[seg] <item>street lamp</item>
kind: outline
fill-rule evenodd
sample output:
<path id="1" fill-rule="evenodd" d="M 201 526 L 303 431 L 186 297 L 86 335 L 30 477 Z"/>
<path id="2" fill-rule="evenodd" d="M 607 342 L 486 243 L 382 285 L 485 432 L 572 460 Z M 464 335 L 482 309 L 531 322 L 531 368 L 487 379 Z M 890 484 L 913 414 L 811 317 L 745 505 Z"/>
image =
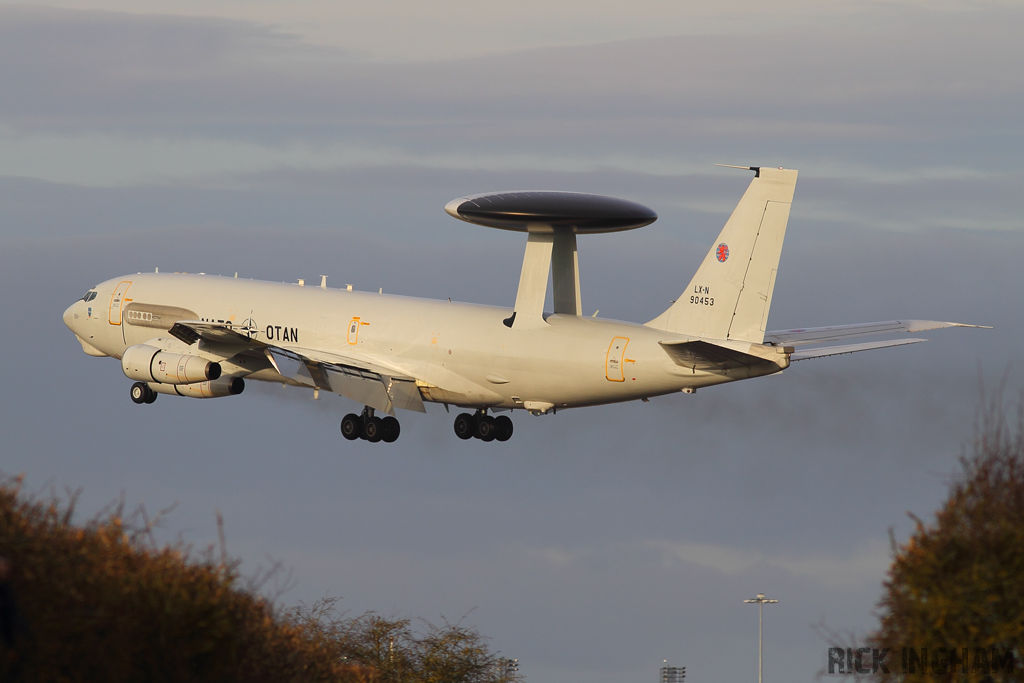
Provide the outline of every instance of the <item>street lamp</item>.
<path id="1" fill-rule="evenodd" d="M 763 627 L 763 604 L 773 604 L 778 603 L 778 600 L 770 599 L 766 599 L 764 593 L 759 593 L 756 598 L 744 600 L 744 603 L 757 603 L 759 607 L 759 656 L 758 683 L 762 683 L 763 657 L 762 639 Z"/>

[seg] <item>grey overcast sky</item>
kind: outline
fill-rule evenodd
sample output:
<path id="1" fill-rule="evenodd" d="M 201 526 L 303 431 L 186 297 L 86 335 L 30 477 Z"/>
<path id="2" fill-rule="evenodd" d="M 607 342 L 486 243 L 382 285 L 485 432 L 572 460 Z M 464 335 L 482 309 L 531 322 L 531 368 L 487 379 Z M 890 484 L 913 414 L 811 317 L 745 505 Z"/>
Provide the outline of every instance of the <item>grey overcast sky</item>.
<path id="1" fill-rule="evenodd" d="M 70 0 L 43 5 L 0 2 L 0 277 L 3 329 L 0 472 L 26 474 L 28 489 L 83 487 L 83 516 L 122 494 L 155 510 L 179 501 L 162 534 L 202 546 L 216 539 L 215 512 L 225 516 L 229 548 L 250 570 L 274 557 L 294 570 L 286 603 L 338 595 L 350 611 L 454 620 L 464 615 L 534 683 L 654 683 L 663 658 L 686 667 L 693 682 L 754 680 L 757 666 L 757 610 L 741 601 L 763 591 L 781 602 L 766 609 L 765 681 L 813 681 L 829 647 L 811 624 L 860 633 L 869 630 L 889 559 L 888 528 L 901 540 L 913 529 L 905 511 L 927 516 L 940 504 L 962 448 L 971 440 L 982 377 L 991 388 L 1008 371 L 1007 396 L 1020 392 L 1024 243 L 1024 11 L 1019 2 L 753 2 L 468 2 Z M 782 375 L 637 403 L 516 419 L 516 437 L 504 445 L 459 442 L 442 407 L 403 417 L 403 438 L 391 448 L 341 440 L 338 419 L 356 406 L 344 399 L 251 382 L 243 396 L 210 401 L 162 398 L 153 407 L 135 407 L 116 361 L 86 357 L 60 319 L 64 308 L 99 280 L 155 268 L 290 281 L 327 274 L 331 285 L 504 305 L 513 303 L 523 245 L 519 235 L 458 224 L 441 211 L 446 201 L 468 193 L 528 187 L 606 193 L 647 203 L 661 218 L 640 232 L 591 237 L 580 244 L 585 312 L 638 322 L 652 318 L 680 293 L 749 181 L 749 173 L 713 167 L 717 163 L 788 166 L 801 171 L 769 325 L 773 329 L 912 317 L 995 325 L 995 330 L 939 330 L 928 344 L 797 364 Z"/>

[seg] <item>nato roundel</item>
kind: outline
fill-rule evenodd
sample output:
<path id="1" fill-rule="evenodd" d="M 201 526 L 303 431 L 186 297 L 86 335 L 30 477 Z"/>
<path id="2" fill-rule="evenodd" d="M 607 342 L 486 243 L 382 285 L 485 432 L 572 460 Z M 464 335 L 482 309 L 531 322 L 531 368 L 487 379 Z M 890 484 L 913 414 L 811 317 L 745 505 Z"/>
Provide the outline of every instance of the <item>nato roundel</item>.
<path id="1" fill-rule="evenodd" d="M 724 263 L 728 258 L 729 256 L 729 249 L 727 244 L 722 243 L 717 246 L 716 252 L 716 256 L 719 261 Z"/>
<path id="2" fill-rule="evenodd" d="M 490 227 L 525 232 L 538 232 L 567 230 L 577 233 L 598 233 L 628 230 L 648 225 L 657 219 L 657 213 L 640 204 L 617 198 L 583 193 L 552 191 L 509 191 L 468 196 L 453 200 L 445 206 L 446 212 L 461 220 Z"/>

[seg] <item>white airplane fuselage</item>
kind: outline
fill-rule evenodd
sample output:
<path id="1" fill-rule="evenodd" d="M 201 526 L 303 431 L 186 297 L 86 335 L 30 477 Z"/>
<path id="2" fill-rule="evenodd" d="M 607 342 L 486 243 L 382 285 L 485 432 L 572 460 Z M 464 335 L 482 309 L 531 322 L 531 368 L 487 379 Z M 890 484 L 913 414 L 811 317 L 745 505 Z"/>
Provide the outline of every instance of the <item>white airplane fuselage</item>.
<path id="1" fill-rule="evenodd" d="M 907 320 L 770 331 L 766 327 L 797 177 L 795 169 L 748 167 L 756 174 L 683 293 L 659 316 L 643 324 L 583 317 L 576 236 L 643 227 L 658 218 L 650 209 L 625 200 L 566 192 L 516 191 L 464 197 L 451 201 L 444 210 L 463 221 L 527 233 L 521 275 L 513 309 L 427 299 L 309 286 L 195 274 L 142 273 L 104 281 L 67 309 L 63 318 L 89 355 L 120 358 L 122 373 L 135 381 L 129 392 L 134 403 L 153 403 L 159 393 L 205 399 L 241 394 L 247 380 L 271 381 L 338 393 L 366 407 L 341 419 L 341 434 L 347 439 L 392 442 L 401 434 L 396 409 L 424 412 L 424 401 L 475 409 L 455 416 L 454 429 L 458 438 L 507 441 L 514 431 L 510 417 L 492 411 L 521 409 L 539 415 L 569 408 L 637 400 L 780 372 L 792 362 L 916 343 L 924 339 L 895 339 L 809 348 L 805 346 L 860 337 L 972 325 L 938 321 Z M 550 282 L 554 313 L 543 312 Z"/>
<path id="2" fill-rule="evenodd" d="M 286 349 L 311 350 L 361 359 L 416 379 L 424 400 L 477 408 L 535 408 L 536 412 L 641 399 L 776 372 L 789 365 L 787 355 L 779 353 L 774 364 L 721 374 L 683 367 L 672 360 L 658 342 L 680 339 L 680 335 L 639 324 L 562 314 L 547 315 L 543 325 L 520 330 L 503 324 L 513 310 L 491 306 L 207 275 L 143 273 L 111 279 L 93 288 L 98 294 L 90 301 L 78 301 L 66 310 L 64 320 L 90 353 L 120 358 L 128 347 L 148 343 L 179 352 L 196 354 L 224 363 L 216 349 L 189 347 L 132 313 L 156 307 L 171 307 L 195 313 L 196 319 L 246 328 L 254 340 Z M 249 379 L 293 383 L 271 367 L 231 367 L 224 369 Z"/>

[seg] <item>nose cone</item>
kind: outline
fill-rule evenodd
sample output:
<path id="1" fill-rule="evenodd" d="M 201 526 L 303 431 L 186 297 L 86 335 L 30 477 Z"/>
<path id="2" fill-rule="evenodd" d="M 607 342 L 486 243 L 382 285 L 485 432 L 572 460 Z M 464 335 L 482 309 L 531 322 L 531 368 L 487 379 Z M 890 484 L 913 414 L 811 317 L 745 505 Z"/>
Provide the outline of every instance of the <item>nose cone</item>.
<path id="1" fill-rule="evenodd" d="M 76 311 L 81 302 L 76 302 L 67 308 L 63 315 L 63 320 L 66 326 L 73 331 L 75 330 L 75 324 Z"/>

